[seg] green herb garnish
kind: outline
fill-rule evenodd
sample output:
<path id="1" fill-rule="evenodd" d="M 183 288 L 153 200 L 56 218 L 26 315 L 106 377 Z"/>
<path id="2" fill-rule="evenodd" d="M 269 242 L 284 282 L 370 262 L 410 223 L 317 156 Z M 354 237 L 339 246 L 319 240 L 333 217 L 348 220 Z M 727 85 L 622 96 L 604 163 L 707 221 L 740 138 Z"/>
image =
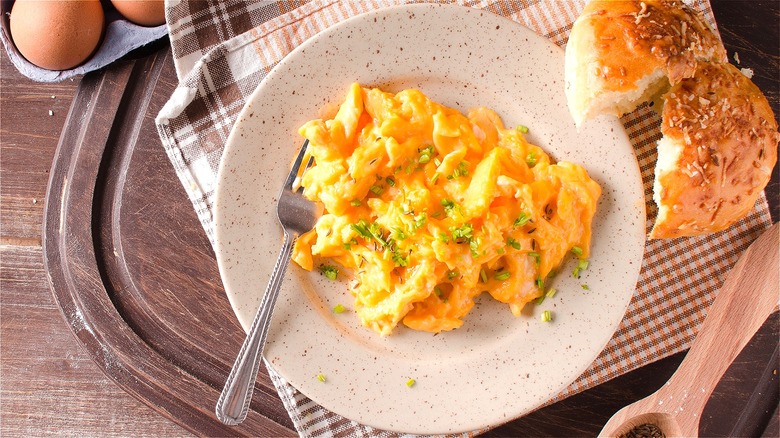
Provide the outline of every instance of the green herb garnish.
<path id="1" fill-rule="evenodd" d="M 509 279 L 511 275 L 511 273 L 507 271 L 504 271 L 497 274 L 496 274 L 494 278 L 499 281 L 503 281 Z"/>
<path id="2" fill-rule="evenodd" d="M 526 164 L 531 168 L 533 168 L 537 163 L 537 158 L 536 153 L 533 151 L 526 156 Z"/>
<path id="3" fill-rule="evenodd" d="M 423 164 L 429 163 L 431 159 L 434 154 L 435 151 L 433 146 L 431 145 L 430 145 L 420 150 L 420 154 L 418 159 L 418 163 Z"/>
<path id="4" fill-rule="evenodd" d="M 572 276 L 576 278 L 580 278 L 580 274 L 582 270 L 584 270 L 588 268 L 589 264 L 588 260 L 579 260 L 577 265 L 574 269 L 572 273 Z"/>
<path id="5" fill-rule="evenodd" d="M 338 276 L 338 270 L 335 266 L 328 265 L 323 264 L 319 266 L 319 270 L 330 280 L 336 280 Z"/>
<path id="6" fill-rule="evenodd" d="M 524 212 L 523 211 L 515 221 L 513 225 L 516 229 L 516 227 L 520 227 L 525 225 L 529 222 L 531 218 L 530 217 L 527 213 Z"/>
<path id="7" fill-rule="evenodd" d="M 466 223 L 461 226 L 457 227 L 450 227 L 450 230 L 453 241 L 461 243 L 465 240 L 466 241 L 470 241 L 473 236 L 473 227 L 470 223 Z"/>
<path id="8" fill-rule="evenodd" d="M 427 220 L 427 214 L 424 212 L 419 215 L 415 217 L 413 227 L 414 231 L 415 230 L 422 228 L 425 224 Z"/>

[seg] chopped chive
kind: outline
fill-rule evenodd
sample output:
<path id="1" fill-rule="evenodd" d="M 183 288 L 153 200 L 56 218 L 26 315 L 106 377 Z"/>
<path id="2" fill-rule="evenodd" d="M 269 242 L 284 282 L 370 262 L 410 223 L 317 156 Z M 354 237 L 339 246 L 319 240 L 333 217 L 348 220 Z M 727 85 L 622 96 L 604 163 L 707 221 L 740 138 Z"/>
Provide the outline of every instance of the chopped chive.
<path id="1" fill-rule="evenodd" d="M 427 214 L 424 212 L 419 215 L 415 217 L 413 226 L 414 230 L 416 230 L 422 228 L 425 224 L 427 220 Z"/>
<path id="2" fill-rule="evenodd" d="M 472 239 L 474 240 L 469 240 L 469 246 L 472 256 L 476 258 L 477 257 L 479 256 L 479 251 L 478 253 L 480 243 L 480 239 Z M 485 251 L 483 251 L 484 255 Z"/>
<path id="3" fill-rule="evenodd" d="M 382 186 L 372 185 L 369 190 L 373 193 L 378 196 L 381 195 L 382 191 Z"/>
<path id="4" fill-rule="evenodd" d="M 511 237 L 510 236 L 507 240 L 507 244 L 516 250 L 520 250 L 521 248 L 521 243 Z"/>
<path id="5" fill-rule="evenodd" d="M 533 151 L 526 156 L 526 163 L 528 167 L 533 168 L 537 163 L 537 158 L 536 153 Z"/>
<path id="6" fill-rule="evenodd" d="M 467 176 L 469 175 L 468 166 L 469 163 L 465 161 L 461 161 L 451 175 L 450 175 L 446 178 L 451 179 L 458 178 L 463 176 Z"/>
<path id="7" fill-rule="evenodd" d="M 387 177 L 386 180 L 387 184 L 391 187 L 394 187 L 395 185 L 395 180 L 393 178 L 389 177 Z"/>
<path id="8" fill-rule="evenodd" d="M 543 291 L 544 289 L 544 280 L 540 277 L 536 279 L 535 283 L 538 288 Z"/>
<path id="9" fill-rule="evenodd" d="M 434 184 L 435 184 L 438 179 L 440 175 L 438 172 L 436 172 L 431 179 L 431 183 Z"/>
<path id="10" fill-rule="evenodd" d="M 445 213 L 446 215 L 451 216 L 452 216 L 453 212 L 455 211 L 459 208 L 457 204 L 452 200 L 448 199 L 442 199 L 440 204 L 444 207 Z"/>
<path id="11" fill-rule="evenodd" d="M 588 268 L 589 264 L 588 260 L 579 260 L 577 265 L 574 269 L 571 275 L 575 278 L 580 278 L 580 272 Z"/>
<path id="12" fill-rule="evenodd" d="M 539 297 L 535 300 L 535 305 L 540 305 L 544 302 L 545 298 L 545 295 L 543 295 Z"/>
<path id="13" fill-rule="evenodd" d="M 429 163 L 431 159 L 435 152 L 433 145 L 429 145 L 419 151 L 420 155 L 418 159 L 418 163 L 423 164 Z"/>
<path id="14" fill-rule="evenodd" d="M 487 275 L 484 269 L 484 268 L 480 270 L 480 278 L 483 283 L 487 283 L 488 280 Z"/>
<path id="15" fill-rule="evenodd" d="M 338 275 L 338 270 L 336 267 L 329 265 L 321 264 L 323 265 L 320 265 L 319 269 L 325 276 L 327 278 L 330 280 L 336 280 Z"/>
<path id="16" fill-rule="evenodd" d="M 440 287 L 438 285 L 434 287 L 434 292 L 436 296 L 441 297 L 443 293 Z"/>
<path id="17" fill-rule="evenodd" d="M 530 220 L 531 219 L 529 215 L 523 211 L 515 221 L 513 225 L 514 227 L 518 227 L 526 225 Z"/>
<path id="18" fill-rule="evenodd" d="M 409 261 L 407 257 L 402 256 L 398 251 L 394 251 L 392 255 L 392 259 L 395 264 L 399 266 L 404 267 L 408 266 Z"/>
<path id="19" fill-rule="evenodd" d="M 344 312 L 345 311 L 345 307 L 341 304 L 337 304 L 332 309 L 334 313 L 339 314 Z"/>
<path id="20" fill-rule="evenodd" d="M 583 249 L 578 246 L 573 246 L 570 251 L 578 257 L 581 257 L 583 253 Z"/>
<path id="21" fill-rule="evenodd" d="M 451 271 L 449 271 L 447 275 L 448 280 L 452 280 L 460 275 L 459 271 L 455 270 Z"/>
<path id="22" fill-rule="evenodd" d="M 518 125 L 516 128 L 517 131 L 524 134 L 529 132 L 529 128 L 527 126 L 523 125 Z"/>
<path id="23" fill-rule="evenodd" d="M 459 227 L 451 227 L 450 230 L 453 241 L 459 241 L 468 240 L 472 239 L 473 235 L 473 227 L 470 223 L 466 223 Z"/>
<path id="24" fill-rule="evenodd" d="M 444 243 L 449 243 L 450 240 L 448 235 L 446 233 L 442 232 L 440 232 L 438 236 L 439 240 L 443 242 Z"/>
<path id="25" fill-rule="evenodd" d="M 494 278 L 499 281 L 503 281 L 509 279 L 511 275 L 511 273 L 507 271 L 504 271 L 497 274 L 496 274 Z"/>
<path id="26" fill-rule="evenodd" d="M 343 249 L 348 251 L 351 250 L 351 244 L 349 243 L 343 243 L 342 246 Z"/>
<path id="27" fill-rule="evenodd" d="M 351 228 L 355 231 L 362 237 L 366 238 L 370 238 L 372 237 L 368 230 L 368 223 L 364 219 L 360 219 L 357 224 L 351 224 Z"/>
<path id="28" fill-rule="evenodd" d="M 441 161 L 439 158 L 435 158 L 434 161 L 434 163 L 437 167 L 441 165 L 442 162 Z"/>
<path id="29" fill-rule="evenodd" d="M 411 388 L 413 386 L 416 384 L 416 380 L 412 378 L 411 378 L 406 381 L 406 386 Z"/>
<path id="30" fill-rule="evenodd" d="M 499 247 L 496 251 L 497 254 L 501 255 L 505 254 L 506 251 L 504 247 Z"/>
<path id="31" fill-rule="evenodd" d="M 540 255 L 538 252 L 532 251 L 533 252 L 529 252 L 528 255 L 534 258 L 536 263 L 539 264 L 540 262 Z"/>
<path id="32" fill-rule="evenodd" d="M 431 216 L 435 218 L 436 218 L 440 217 L 442 213 L 441 211 L 438 211 L 431 214 Z"/>
<path id="33" fill-rule="evenodd" d="M 324 374 L 320 373 L 315 377 L 321 382 L 326 382 L 326 378 L 325 378 Z"/>
<path id="34" fill-rule="evenodd" d="M 581 285 L 582 289 L 586 290 L 590 290 L 589 286 L 587 284 L 583 284 Z"/>
<path id="35" fill-rule="evenodd" d="M 397 227 L 395 228 L 394 229 L 395 233 L 394 237 L 398 240 L 403 240 L 407 238 L 408 237 L 406 233 L 402 228 L 398 227 Z"/>
<path id="36" fill-rule="evenodd" d="M 350 203 L 352 206 L 357 207 L 362 205 L 362 202 L 358 199 L 353 199 Z"/>
<path id="37" fill-rule="evenodd" d="M 550 311 L 548 310 L 544 310 L 546 311 L 543 311 L 540 318 L 542 322 L 548 322 L 552 321 L 552 315 Z"/>
<path id="38" fill-rule="evenodd" d="M 546 292 L 545 296 L 549 298 L 550 298 L 554 297 L 557 291 L 555 288 L 551 288 Z"/>

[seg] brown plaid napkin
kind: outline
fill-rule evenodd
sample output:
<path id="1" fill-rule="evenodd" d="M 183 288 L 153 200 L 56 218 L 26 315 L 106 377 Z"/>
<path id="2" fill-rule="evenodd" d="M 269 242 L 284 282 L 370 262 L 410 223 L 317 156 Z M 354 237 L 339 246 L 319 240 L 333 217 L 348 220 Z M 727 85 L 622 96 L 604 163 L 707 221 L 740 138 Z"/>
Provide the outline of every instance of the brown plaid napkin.
<path id="1" fill-rule="evenodd" d="M 188 194 L 209 237 L 213 241 L 212 212 L 217 171 L 227 137 L 246 100 L 269 71 L 295 47 L 322 30 L 354 15 L 402 1 L 343 1 L 332 0 L 260 2 L 228 0 L 175 1 L 167 0 L 166 11 L 176 67 L 180 83 L 156 121 L 165 148 Z M 762 195 L 752 212 L 744 219 L 724 232 L 703 237 L 647 242 L 636 291 L 617 332 L 590 368 L 552 402 L 584 390 L 639 367 L 687 348 L 691 342 L 726 274 L 742 252 L 771 222 L 766 198 Z M 460 4 L 493 12 L 521 23 L 561 46 L 565 44 L 572 24 L 584 6 L 585 0 L 531 0 L 527 1 L 495 0 L 460 0 Z M 297 429 L 301 436 L 334 435 L 393 435 L 351 421 L 326 410 L 309 399 L 286 382 L 269 367 L 273 381 Z M 647 226 L 648 232 L 656 213 L 652 198 L 653 170 L 656 159 L 655 143 L 660 137 L 660 115 L 644 106 L 621 119 L 636 151 L 643 178 L 648 215 Z M 692 5 L 715 23 L 708 0 L 693 0 Z"/>

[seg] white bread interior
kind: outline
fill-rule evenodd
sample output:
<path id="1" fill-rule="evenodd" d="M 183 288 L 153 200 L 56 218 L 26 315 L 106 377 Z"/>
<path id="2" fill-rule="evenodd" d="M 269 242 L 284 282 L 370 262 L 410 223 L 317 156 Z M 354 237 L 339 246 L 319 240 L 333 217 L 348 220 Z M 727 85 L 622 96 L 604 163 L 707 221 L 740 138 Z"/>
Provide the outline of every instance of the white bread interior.
<path id="1" fill-rule="evenodd" d="M 661 195 L 663 188 L 660 181 L 663 177 L 670 174 L 679 169 L 679 164 L 682 154 L 684 148 L 684 144 L 667 137 L 662 137 L 657 143 L 657 147 L 658 159 L 654 170 L 655 174 L 653 190 L 653 199 L 657 207 L 656 223 L 666 223 L 669 219 L 672 210 L 672 206 L 662 202 Z"/>

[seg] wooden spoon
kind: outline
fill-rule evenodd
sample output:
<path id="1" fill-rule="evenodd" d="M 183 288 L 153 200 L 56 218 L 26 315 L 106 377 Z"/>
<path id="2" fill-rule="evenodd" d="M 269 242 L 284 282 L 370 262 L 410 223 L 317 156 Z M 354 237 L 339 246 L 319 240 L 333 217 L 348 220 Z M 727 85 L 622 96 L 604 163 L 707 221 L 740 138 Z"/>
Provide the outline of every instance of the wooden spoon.
<path id="1" fill-rule="evenodd" d="M 780 223 L 776 223 L 761 235 L 747 250 L 732 269 L 708 312 L 695 340 L 685 358 L 675 373 L 661 389 L 647 397 L 625 407 L 612 416 L 598 436 L 617 437 L 625 434 L 641 425 L 649 424 L 657 426 L 668 437 L 697 437 L 701 413 L 712 392 L 726 370 L 777 305 L 780 294 L 778 283 L 778 253 L 780 238 Z"/>

